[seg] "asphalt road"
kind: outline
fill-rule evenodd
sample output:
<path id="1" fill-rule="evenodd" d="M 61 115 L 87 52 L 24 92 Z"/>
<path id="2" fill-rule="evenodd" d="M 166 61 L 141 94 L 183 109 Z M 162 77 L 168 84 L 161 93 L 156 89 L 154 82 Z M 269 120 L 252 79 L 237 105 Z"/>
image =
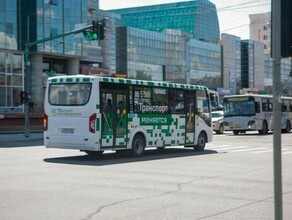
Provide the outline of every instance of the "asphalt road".
<path id="1" fill-rule="evenodd" d="M 201 153 L 195 152 L 191 149 L 177 148 L 167 149 L 162 153 L 155 150 L 147 150 L 145 156 L 141 158 L 133 158 L 118 156 L 112 152 L 108 152 L 98 159 L 91 159 L 81 152 L 72 150 L 45 149 L 41 140 L 5 143 L 0 145 L 0 218 L 7 220 L 28 220 L 57 219 L 72 220 L 99 219 L 146 220 L 153 219 L 227 220 L 231 219 L 256 220 L 274 220 L 273 156 L 273 134 L 260 136 L 256 133 L 252 133 L 235 136 L 229 132 L 222 135 L 214 135 L 214 141 L 207 145 L 205 151 Z M 283 187 L 283 219 L 292 219 L 292 133 L 282 135 L 282 165 Z"/>

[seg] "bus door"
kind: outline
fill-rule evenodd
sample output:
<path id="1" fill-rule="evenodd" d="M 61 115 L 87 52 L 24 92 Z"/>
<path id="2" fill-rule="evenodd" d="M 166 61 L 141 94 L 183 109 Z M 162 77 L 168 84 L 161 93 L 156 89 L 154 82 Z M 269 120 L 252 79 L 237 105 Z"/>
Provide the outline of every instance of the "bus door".
<path id="1" fill-rule="evenodd" d="M 195 125 L 195 92 L 193 91 L 188 91 L 187 89 L 185 96 L 185 114 L 186 122 L 185 143 L 186 146 L 193 146 L 194 144 Z"/>
<path id="2" fill-rule="evenodd" d="M 113 85 L 108 86 L 108 84 L 102 84 L 103 86 L 101 90 L 101 110 L 102 118 L 101 122 L 102 126 L 102 130 L 101 139 L 102 139 L 101 146 L 102 148 L 111 147 L 126 147 L 127 133 L 127 88 L 123 85 L 117 85 L 115 84 L 113 89 Z M 106 88 L 110 86 L 112 88 Z"/>

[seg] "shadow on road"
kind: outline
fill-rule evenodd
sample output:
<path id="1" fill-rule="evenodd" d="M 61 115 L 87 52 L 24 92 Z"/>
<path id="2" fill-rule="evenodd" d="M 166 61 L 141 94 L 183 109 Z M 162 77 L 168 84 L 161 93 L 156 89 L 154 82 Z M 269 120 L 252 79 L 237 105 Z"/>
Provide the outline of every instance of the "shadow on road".
<path id="1" fill-rule="evenodd" d="M 205 150 L 201 152 L 197 152 L 192 149 L 177 149 L 169 148 L 161 152 L 157 150 L 145 150 L 144 156 L 140 157 L 121 156 L 114 153 L 107 153 L 97 158 L 92 158 L 86 155 L 78 156 L 65 157 L 51 158 L 45 158 L 44 161 L 50 163 L 72 164 L 76 165 L 97 166 L 104 166 L 118 164 L 138 162 L 156 160 L 175 158 L 195 156 L 201 156 L 205 155 L 214 154 L 218 152 L 214 150 Z"/>

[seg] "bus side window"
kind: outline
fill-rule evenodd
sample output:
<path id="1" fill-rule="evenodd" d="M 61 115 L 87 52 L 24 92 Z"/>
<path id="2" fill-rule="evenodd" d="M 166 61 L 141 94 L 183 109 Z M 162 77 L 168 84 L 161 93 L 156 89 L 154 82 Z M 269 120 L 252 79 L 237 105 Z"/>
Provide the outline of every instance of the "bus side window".
<path id="1" fill-rule="evenodd" d="M 260 102 L 256 102 L 255 105 L 255 109 L 256 113 L 260 113 L 261 112 L 260 109 Z"/>
<path id="2" fill-rule="evenodd" d="M 183 99 L 184 101 L 184 95 L 183 90 L 169 89 L 169 96 L 168 94 L 169 100 L 169 113 L 175 113 L 179 114 L 184 112 L 184 104 Z"/>

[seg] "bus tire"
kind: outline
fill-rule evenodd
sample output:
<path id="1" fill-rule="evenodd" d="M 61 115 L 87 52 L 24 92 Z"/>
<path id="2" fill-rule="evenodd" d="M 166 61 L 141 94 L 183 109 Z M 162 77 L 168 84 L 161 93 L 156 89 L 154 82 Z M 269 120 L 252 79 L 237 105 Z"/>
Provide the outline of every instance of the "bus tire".
<path id="1" fill-rule="evenodd" d="M 138 156 L 142 156 L 144 154 L 146 142 L 145 143 L 145 138 L 141 135 L 140 134 L 136 134 L 133 139 L 131 151 L 131 156 L 138 157 Z"/>
<path id="2" fill-rule="evenodd" d="M 104 151 L 84 151 L 88 156 L 92 158 L 96 158 L 102 155 Z"/>
<path id="3" fill-rule="evenodd" d="M 216 134 L 223 134 L 224 132 L 224 126 L 225 125 L 221 124 L 220 123 L 219 130 L 216 131 Z"/>
<path id="4" fill-rule="evenodd" d="M 239 133 L 239 131 L 237 130 L 233 130 L 233 134 L 236 135 L 240 134 Z"/>
<path id="5" fill-rule="evenodd" d="M 268 133 L 268 126 L 266 121 L 263 121 L 262 128 L 262 130 L 258 130 L 259 134 L 264 135 Z"/>
<path id="6" fill-rule="evenodd" d="M 289 133 L 291 129 L 291 124 L 289 120 L 286 122 L 286 126 L 284 130 L 285 133 Z"/>
<path id="7" fill-rule="evenodd" d="M 207 142 L 207 138 L 205 133 L 203 132 L 202 131 L 199 135 L 197 143 L 198 144 L 194 146 L 194 150 L 197 151 L 203 151 Z"/>

